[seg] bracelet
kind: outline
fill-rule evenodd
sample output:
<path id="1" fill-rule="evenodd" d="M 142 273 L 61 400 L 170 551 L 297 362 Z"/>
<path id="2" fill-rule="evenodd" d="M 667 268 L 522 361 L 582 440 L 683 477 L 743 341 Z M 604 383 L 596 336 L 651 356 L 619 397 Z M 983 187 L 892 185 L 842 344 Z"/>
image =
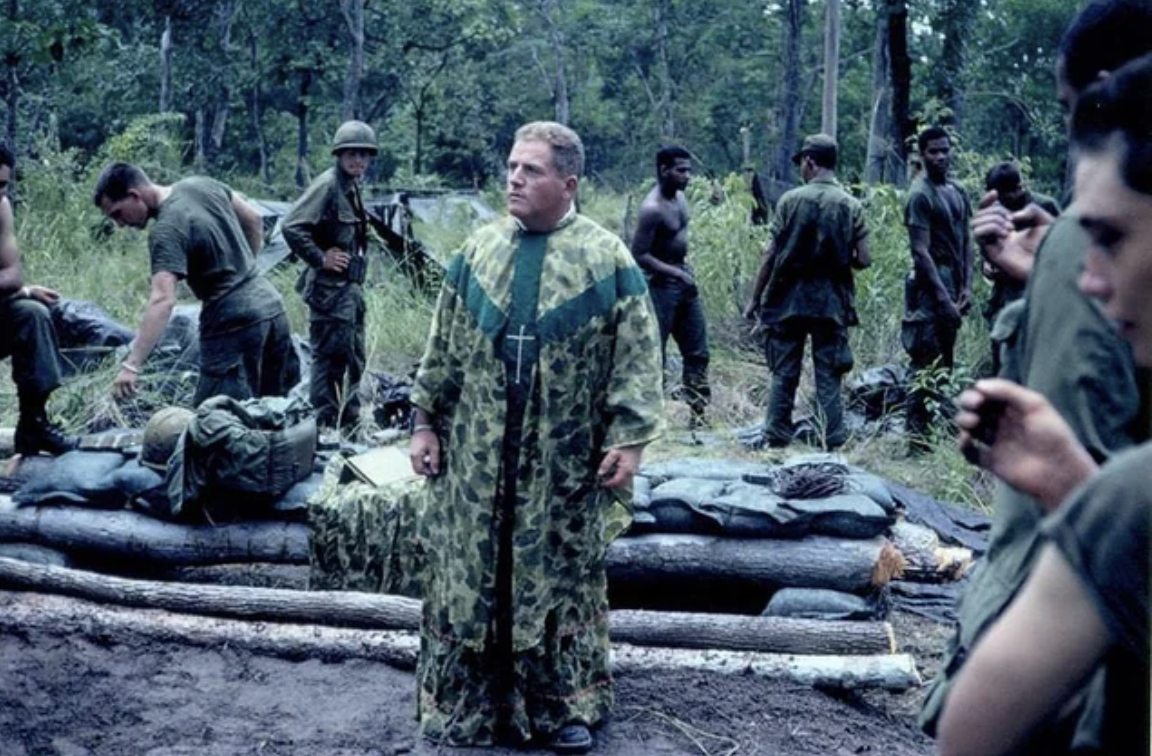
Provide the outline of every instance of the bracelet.
<path id="1" fill-rule="evenodd" d="M 121 366 L 124 369 L 134 374 L 140 374 L 141 370 L 140 368 L 132 364 L 127 361 L 124 361 Z"/>
<path id="2" fill-rule="evenodd" d="M 435 432 L 434 426 L 430 424 L 417 424 L 413 426 L 411 431 L 413 435 L 420 432 L 426 431 L 430 431 Z"/>

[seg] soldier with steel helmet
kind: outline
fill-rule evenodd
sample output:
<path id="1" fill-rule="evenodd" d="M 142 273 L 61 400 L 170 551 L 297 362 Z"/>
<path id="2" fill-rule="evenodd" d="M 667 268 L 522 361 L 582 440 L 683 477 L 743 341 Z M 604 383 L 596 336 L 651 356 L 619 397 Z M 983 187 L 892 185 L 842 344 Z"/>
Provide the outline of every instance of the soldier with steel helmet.
<path id="1" fill-rule="evenodd" d="M 336 164 L 317 177 L 284 217 L 283 233 L 292 251 L 307 264 L 296 285 L 310 309 L 310 338 L 312 357 L 310 398 L 317 411 L 318 424 L 324 427 L 353 427 L 359 422 L 359 386 L 366 362 L 365 337 L 365 306 L 362 288 L 365 276 L 369 221 L 361 196 L 361 182 L 378 150 L 374 131 L 368 124 L 354 120 L 343 123 L 335 134 L 332 151 Z"/>

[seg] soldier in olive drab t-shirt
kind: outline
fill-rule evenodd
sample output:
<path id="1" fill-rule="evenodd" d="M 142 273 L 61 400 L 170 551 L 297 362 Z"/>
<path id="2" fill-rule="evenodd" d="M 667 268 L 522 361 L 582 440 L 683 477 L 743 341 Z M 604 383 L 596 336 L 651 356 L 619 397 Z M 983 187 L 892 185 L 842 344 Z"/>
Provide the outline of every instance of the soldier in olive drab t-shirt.
<path id="1" fill-rule="evenodd" d="M 908 229 L 914 269 L 906 284 L 906 307 L 902 327 L 902 343 L 909 356 L 912 369 L 906 403 L 906 421 L 910 452 L 917 453 L 927 449 L 930 421 L 927 405 L 930 393 L 922 376 L 924 372 L 934 366 L 950 372 L 954 365 L 954 348 L 964 315 L 971 307 L 972 252 L 968 228 L 972 208 L 961 187 L 947 178 L 951 149 L 950 137 L 942 128 L 932 127 L 919 134 L 919 146 L 926 172 L 912 184 L 905 208 L 905 225 Z"/>
<path id="2" fill-rule="evenodd" d="M 854 364 L 846 329 L 857 324 L 853 271 L 871 265 L 862 208 L 836 181 L 837 144 L 831 137 L 822 134 L 807 137 L 794 159 L 807 185 L 787 192 L 780 198 L 770 232 L 771 236 L 744 316 L 752 318 L 758 310 L 766 332 L 766 353 L 773 380 L 765 427 L 765 441 L 771 446 L 786 446 L 793 438 L 792 411 L 801 373 L 805 342 L 811 337 L 818 405 L 823 417 L 824 444 L 830 448 L 841 446 L 846 440 L 840 391 L 841 378 Z"/>
<path id="3" fill-rule="evenodd" d="M 130 354 L 114 382 L 113 391 L 119 399 L 135 395 L 137 375 L 165 329 L 176 300 L 176 283 L 183 279 L 203 305 L 200 317 L 200 374 L 194 404 L 219 394 L 239 399 L 286 394 L 298 379 L 299 368 L 282 299 L 274 287 L 256 270 L 254 252 L 262 245 L 262 224 L 258 216 L 226 186 L 206 177 L 193 177 L 169 186 L 154 185 L 140 169 L 124 162 L 107 166 L 99 177 L 93 201 L 117 225 L 141 228 L 154 221 L 149 237 L 152 276 L 151 295 Z"/>
<path id="4" fill-rule="evenodd" d="M 282 225 L 285 238 L 293 252 L 308 265 L 296 285 L 310 309 L 310 340 L 312 355 L 310 394 L 320 426 L 355 426 L 359 419 L 360 404 L 359 387 L 366 363 L 365 336 L 365 305 L 362 287 L 366 261 L 368 218 L 361 199 L 360 183 L 377 151 L 375 134 L 367 124 L 349 120 L 337 130 L 332 149 L 337 164 L 317 177 L 284 217 Z"/>

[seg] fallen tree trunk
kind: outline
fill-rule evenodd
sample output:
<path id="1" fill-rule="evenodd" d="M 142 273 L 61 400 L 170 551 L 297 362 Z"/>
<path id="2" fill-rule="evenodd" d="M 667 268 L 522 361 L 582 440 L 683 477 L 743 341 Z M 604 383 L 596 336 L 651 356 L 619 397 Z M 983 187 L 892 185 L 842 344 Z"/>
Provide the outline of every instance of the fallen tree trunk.
<path id="1" fill-rule="evenodd" d="M 900 575 L 904 562 L 899 552 L 884 538 L 875 538 L 863 540 L 839 539 L 817 536 L 796 540 L 734 539 L 684 535 L 647 535 L 619 539 L 612 544 L 607 553 L 608 579 L 646 581 L 690 576 L 734 578 L 780 586 L 827 588 L 849 592 L 869 591 L 886 584 Z"/>
<path id="2" fill-rule="evenodd" d="M 15 560 L 0 558 L 0 587 L 59 594 L 100 602 L 133 607 L 242 619 L 396 630 L 418 630 L 421 617 L 421 601 L 403 597 L 350 592 L 314 592 L 235 586 L 177 584 L 125 579 L 70 569 L 27 564 Z M 610 636 L 613 641 L 646 646 L 810 654 L 851 654 L 860 655 L 895 652 L 895 638 L 890 624 L 878 622 L 837 622 L 799 619 L 635 611 L 613 611 L 610 616 Z"/>
<path id="3" fill-rule="evenodd" d="M 281 625 L 173 614 L 165 611 L 108 607 L 77 599 L 41 594 L 0 592 L 0 634 L 25 634 L 29 632 L 84 638 L 106 646 L 111 638 L 120 643 L 147 642 L 177 643 L 207 648 L 226 647 L 296 660 L 315 658 L 331 662 L 352 659 L 368 659 L 407 670 L 414 669 L 419 647 L 418 635 L 409 632 L 328 628 L 312 625 Z M 785 680 L 823 687 L 904 690 L 921 684 L 911 656 L 905 654 L 849 657 L 788 655 L 743 652 L 640 648 L 617 643 L 613 648 L 613 671 L 618 674 L 668 670 L 693 670 Z"/>
<path id="4" fill-rule="evenodd" d="M 608 548 L 607 565 L 610 581 L 657 581 L 685 576 L 731 578 L 778 586 L 828 588 L 849 592 L 870 591 L 899 576 L 905 562 L 898 551 L 884 538 L 857 540 L 815 536 L 796 540 L 737 539 L 684 535 L 651 535 L 618 539 Z M 143 562 L 185 566 L 246 562 L 307 563 L 309 530 L 306 524 L 275 521 L 248 522 L 221 526 L 172 524 L 129 511 L 96 511 L 72 507 L 45 507 L 0 511 L 0 541 L 30 542 L 80 555 L 125 557 Z"/>
<path id="5" fill-rule="evenodd" d="M 276 521 L 247 522 L 220 526 L 170 523 L 130 511 L 101 511 L 72 507 L 35 507 L 0 511 L 0 541 L 16 541 L 33 543 L 82 555 L 126 557 L 144 562 L 189 566 L 244 562 L 306 563 L 308 559 L 308 528 L 305 524 Z"/>

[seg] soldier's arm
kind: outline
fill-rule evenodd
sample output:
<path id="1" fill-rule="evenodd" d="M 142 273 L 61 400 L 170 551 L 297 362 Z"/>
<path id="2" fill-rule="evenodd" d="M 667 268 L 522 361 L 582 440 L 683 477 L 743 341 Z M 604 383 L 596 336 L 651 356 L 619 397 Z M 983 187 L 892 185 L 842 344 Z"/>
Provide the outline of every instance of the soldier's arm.
<path id="1" fill-rule="evenodd" d="M 281 222 L 282 232 L 286 241 L 293 253 L 311 267 L 320 269 L 325 263 L 325 252 L 315 241 L 315 232 L 321 219 L 327 193 L 327 186 L 318 179 L 312 183 L 305 192 L 292 206 Z"/>
<path id="2" fill-rule="evenodd" d="M 662 275 L 671 278 L 691 279 L 687 273 L 678 267 L 665 263 L 656 258 L 653 253 L 657 232 L 663 221 L 663 215 L 659 209 L 646 202 L 641 205 L 637 227 L 632 240 L 631 251 L 640 267 L 651 274 Z"/>
<path id="3" fill-rule="evenodd" d="M 744 311 L 744 316 L 749 319 L 754 316 L 758 308 L 764 291 L 770 278 L 776 252 L 775 238 L 771 239 L 763 252 L 759 268 L 750 297 Z"/>
<path id="4" fill-rule="evenodd" d="M 19 293 L 23 286 L 23 272 L 14 234 L 14 220 L 11 205 L 7 197 L 1 197 L 0 202 L 0 297 L 9 297 Z"/>
<path id="5" fill-rule="evenodd" d="M 860 270 L 868 268 L 872 263 L 868 239 L 866 236 L 859 239 L 856 244 L 853 254 L 851 264 L 853 268 Z"/>
<path id="6" fill-rule="evenodd" d="M 1075 692 L 1099 662 L 1112 640 L 1093 600 L 1077 575 L 1054 545 L 1045 548 L 1025 586 L 1007 610 L 978 643 L 963 668 L 950 695 L 939 726 L 939 745 L 942 756 L 1007 754 Z"/>
<path id="7" fill-rule="evenodd" d="M 128 360 L 131 365 L 137 368 L 143 365 L 162 336 L 176 302 L 177 276 L 169 271 L 159 271 L 152 276 L 149 300 Z"/>
<path id="8" fill-rule="evenodd" d="M 935 298 L 941 307 L 955 306 L 951 296 L 943 284 L 936 265 L 929 252 L 929 230 L 918 226 L 908 226 L 913 262 L 917 276 L 928 282 L 931 289 L 935 294 Z"/>
<path id="9" fill-rule="evenodd" d="M 232 206 L 239 220 L 242 229 L 254 256 L 259 254 L 263 246 L 263 223 L 258 213 L 254 210 L 237 194 L 233 193 L 232 200 Z"/>

